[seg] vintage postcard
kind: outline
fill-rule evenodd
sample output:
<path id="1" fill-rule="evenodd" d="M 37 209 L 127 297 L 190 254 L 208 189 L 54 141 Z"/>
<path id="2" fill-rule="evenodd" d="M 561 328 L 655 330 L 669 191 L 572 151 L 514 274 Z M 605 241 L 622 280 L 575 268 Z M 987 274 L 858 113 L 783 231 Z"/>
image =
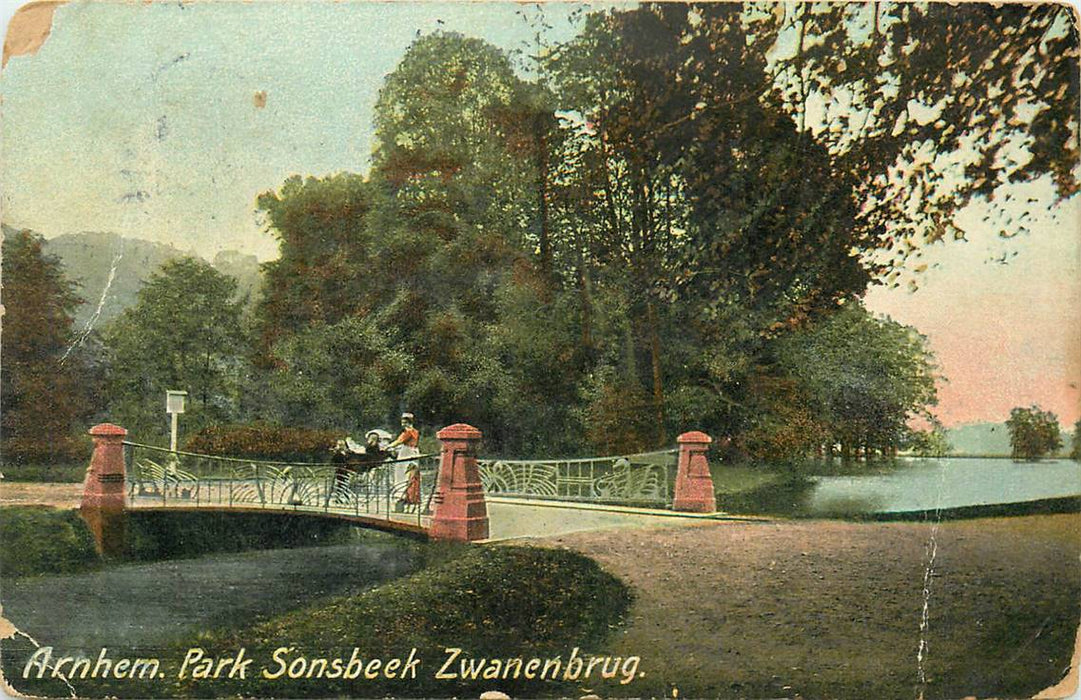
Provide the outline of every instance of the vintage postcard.
<path id="1" fill-rule="evenodd" d="M 0 350 L 0 667 L 7 696 L 62 698 L 893 698 L 1077 698 L 1081 612 L 1081 97 L 1078 11 L 1064 3 L 757 2 L 48 1 L 11 7 L 1 69 L 2 343 Z"/>

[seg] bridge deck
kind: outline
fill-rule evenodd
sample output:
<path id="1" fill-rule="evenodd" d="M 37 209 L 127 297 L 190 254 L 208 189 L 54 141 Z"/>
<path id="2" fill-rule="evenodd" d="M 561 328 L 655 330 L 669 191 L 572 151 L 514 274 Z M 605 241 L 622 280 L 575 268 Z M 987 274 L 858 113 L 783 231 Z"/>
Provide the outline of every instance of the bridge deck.
<path id="1" fill-rule="evenodd" d="M 689 525 L 712 520 L 761 520 L 757 518 L 716 513 L 710 514 L 682 513 L 664 509 L 520 498 L 487 496 L 490 537 L 484 541 L 491 542 L 522 538 L 555 536 L 574 532 L 615 528 L 646 528 L 679 525 Z M 325 506 L 238 503 L 232 505 L 173 500 L 163 504 L 155 499 L 137 497 L 131 501 L 132 510 L 161 512 L 174 511 L 200 511 L 246 513 L 274 513 L 310 517 L 326 517 L 352 522 L 363 527 L 427 538 L 432 516 L 414 513 L 358 512 L 351 508 L 332 504 Z"/>
<path id="2" fill-rule="evenodd" d="M 606 505 L 544 500 L 487 496 L 486 500 L 490 522 L 490 542 L 514 539 L 555 536 L 581 531 L 617 528 L 644 528 L 694 525 L 705 522 L 720 520 L 766 520 L 762 518 L 728 515 L 724 513 L 699 514 L 678 512 L 664 509 Z"/>
<path id="3" fill-rule="evenodd" d="M 360 514 L 342 509 L 328 509 L 301 505 L 285 507 L 286 506 L 217 505 L 174 502 L 166 505 L 158 504 L 135 504 L 130 510 L 142 512 L 208 512 L 241 513 L 276 514 L 309 517 L 327 517 L 354 523 L 374 529 L 423 537 L 427 537 L 431 516 L 422 516 L 419 525 L 416 513 L 392 513 L 389 517 L 385 514 Z"/>

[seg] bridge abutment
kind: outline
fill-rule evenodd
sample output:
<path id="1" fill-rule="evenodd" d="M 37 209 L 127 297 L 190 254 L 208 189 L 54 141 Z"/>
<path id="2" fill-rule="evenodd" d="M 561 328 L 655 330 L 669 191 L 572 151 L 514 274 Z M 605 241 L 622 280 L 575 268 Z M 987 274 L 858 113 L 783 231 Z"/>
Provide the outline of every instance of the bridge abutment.
<path id="1" fill-rule="evenodd" d="M 93 534 L 98 552 L 107 557 L 120 557 L 125 553 L 126 539 L 126 488 L 123 441 L 128 432 L 120 426 L 106 423 L 94 426 L 89 432 L 94 442 L 94 449 L 84 482 L 80 514 Z"/>
<path id="2" fill-rule="evenodd" d="M 686 512 L 711 513 L 716 511 L 716 498 L 706 453 L 713 439 L 708 435 L 697 430 L 681 434 L 677 439 L 679 447 L 678 462 L 673 505 L 673 510 Z"/>
<path id="3" fill-rule="evenodd" d="M 467 424 L 455 424 L 442 429 L 436 434 L 442 445 L 442 451 L 436 492 L 433 499 L 434 512 L 430 528 L 430 538 L 463 541 L 483 540 L 489 538 L 489 522 L 484 493 L 476 460 L 476 450 L 482 435 L 481 431 Z"/>

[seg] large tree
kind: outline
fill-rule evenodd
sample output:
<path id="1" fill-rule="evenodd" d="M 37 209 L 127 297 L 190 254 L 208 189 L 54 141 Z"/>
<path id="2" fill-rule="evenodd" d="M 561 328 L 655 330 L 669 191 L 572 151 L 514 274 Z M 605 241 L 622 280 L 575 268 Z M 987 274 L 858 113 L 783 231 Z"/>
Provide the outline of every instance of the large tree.
<path id="1" fill-rule="evenodd" d="M 708 7 L 714 33 L 701 32 L 702 18 L 686 5 L 664 5 L 635 11 L 593 15 L 578 38 L 553 55 L 549 68 L 558 79 L 573 156 L 557 181 L 574 209 L 593 206 L 594 216 L 578 223 L 572 245 L 585 252 L 577 264 L 591 269 L 599 284 L 619 285 L 641 327 L 635 335 L 644 341 L 658 426 L 664 426 L 665 378 L 662 307 L 674 300 L 700 311 L 691 320 L 719 353 L 754 352 L 761 337 L 864 290 L 871 275 L 854 251 L 866 244 L 854 223 L 856 208 L 845 187 L 837 187 L 824 148 L 800 137 L 796 124 L 764 91 L 769 81 L 766 58 L 741 24 L 741 8 L 735 4 Z M 703 368 L 723 368 L 730 358 L 714 357 Z M 711 383 L 729 381 L 725 373 L 712 372 Z"/>
<path id="2" fill-rule="evenodd" d="M 76 457 L 81 443 L 73 440 L 73 432 L 82 432 L 87 426 L 78 424 L 78 419 L 94 412 L 87 402 L 86 387 L 97 383 L 101 378 L 83 376 L 84 365 L 75 347 L 73 328 L 74 310 L 81 301 L 72 282 L 66 279 L 60 260 L 42 252 L 43 238 L 28 231 L 5 230 L 2 270 L 4 311 L 1 355 L 3 364 L 0 391 L 0 427 L 5 461 L 51 461 Z"/>
<path id="3" fill-rule="evenodd" d="M 218 272 L 208 264 L 195 258 L 181 258 L 166 263 L 148 279 L 138 294 L 136 305 L 125 310 L 109 327 L 106 335 L 113 371 L 110 408 L 114 419 L 132 432 L 133 439 L 147 441 L 163 437 L 167 433 L 163 399 L 167 389 L 183 390 L 189 392 L 184 423 L 188 430 L 236 419 L 239 408 L 240 387 L 245 379 L 248 342 L 245 336 L 242 314 L 243 302 L 235 300 L 237 281 Z"/>
<path id="4" fill-rule="evenodd" d="M 1036 460 L 1054 452 L 1063 446 L 1057 417 L 1053 412 L 1043 410 L 1038 406 L 1034 405 L 1030 407 L 1018 407 L 1011 410 L 1010 418 L 1006 422 L 1010 438 L 1013 459 Z"/>
<path id="5" fill-rule="evenodd" d="M 827 451 L 838 444 L 843 458 L 893 454 L 909 435 L 909 421 L 916 418 L 932 421 L 930 410 L 937 401 L 935 381 L 937 368 L 925 338 L 914 329 L 887 319 L 877 318 L 857 304 L 846 304 L 841 310 L 781 340 L 776 349 L 778 370 L 794 381 L 798 396 L 818 422 L 820 429 L 806 432 L 809 440 L 824 437 Z"/>
<path id="6" fill-rule="evenodd" d="M 852 317 L 856 302 L 871 284 L 889 282 L 929 242 L 962 237 L 955 214 L 977 197 L 1002 202 L 1010 184 L 1050 176 L 1059 196 L 1076 190 L 1077 36 L 1068 12 L 1059 7 L 916 4 L 658 4 L 593 14 L 576 38 L 560 46 L 548 41 L 528 71 L 517 73 L 505 53 L 477 39 L 441 33 L 420 37 L 386 80 L 376 107 L 376 139 L 370 180 L 349 176 L 290 183 L 259 201 L 282 240 L 283 258 L 269 268 L 270 303 L 263 306 L 265 348 L 277 348 L 275 372 L 301 371 L 309 331 L 333 345 L 355 331 L 361 348 L 382 346 L 405 360 L 406 378 L 374 403 L 413 409 L 432 422 L 467 419 L 481 422 L 497 447 L 540 451 L 538 436 L 560 429 L 559 445 L 587 442 L 614 451 L 656 445 L 686 427 L 770 435 L 783 426 L 786 450 L 798 452 L 804 439 L 847 444 L 846 450 L 893 450 L 903 432 L 904 412 L 869 404 L 854 413 L 825 398 L 843 390 L 787 372 L 781 358 L 794 346 L 786 339 L 826 334 L 831 318 L 851 326 L 835 333 L 887 339 L 862 357 L 904 374 L 883 349 L 892 342 L 917 357 L 922 350 L 887 323 Z M 917 374 L 913 386 L 884 388 L 910 409 L 930 403 L 929 373 Z M 353 356 L 370 376 L 379 372 L 361 352 Z M 528 426 L 513 421 L 526 408 Z M 1021 228 L 1001 218 L 1010 235 Z"/>
<path id="7" fill-rule="evenodd" d="M 381 323 L 392 330 L 392 341 L 412 358 L 409 382 L 401 401 L 427 420 L 486 419 L 492 414 L 483 398 L 498 369 L 490 360 L 494 344 L 486 338 L 502 322 L 501 301 L 512 287 L 534 295 L 542 304 L 548 289 L 529 250 L 544 247 L 543 197 L 538 197 L 536 146 L 517 116 L 535 114 L 536 95 L 515 73 L 506 54 L 488 43 L 454 34 L 437 33 L 418 39 L 386 80 L 375 109 L 376 140 L 373 156 L 372 182 L 379 194 L 370 220 L 385 277 L 379 298 Z"/>
<path id="8" fill-rule="evenodd" d="M 259 358 L 263 365 L 272 360 L 274 343 L 301 331 L 316 323 L 333 324 L 351 315 L 370 312 L 373 302 L 373 289 L 385 285 L 386 263 L 381 263 L 372 247 L 367 217 L 372 205 L 372 188 L 360 175 L 340 174 L 320 179 L 295 176 L 288 179 L 277 192 L 266 192 L 258 198 L 257 205 L 264 215 L 269 229 L 279 240 L 279 258 L 265 265 L 262 293 L 256 312 Z"/>
<path id="9" fill-rule="evenodd" d="M 763 351 L 770 337 L 862 293 L 870 283 L 896 282 L 902 266 L 922 254 L 925 243 L 964 236 L 955 215 L 972 200 L 1008 201 L 1008 185 L 1051 175 L 1061 197 L 1075 192 L 1077 169 L 1077 34 L 1068 10 L 1061 7 L 875 3 L 778 5 L 658 3 L 633 10 L 593 14 L 578 38 L 552 52 L 548 67 L 559 92 L 569 144 L 554 183 L 566 193 L 573 235 L 561 237 L 578 257 L 582 277 L 603 278 L 596 270 L 617 271 L 642 331 L 629 334 L 647 347 L 657 423 L 664 424 L 665 382 L 675 379 L 658 331 L 660 300 L 701 308 L 705 351 L 701 381 L 730 395 L 750 379 L 730 370 Z M 1023 224 L 999 214 L 1004 237 L 1023 231 Z"/>

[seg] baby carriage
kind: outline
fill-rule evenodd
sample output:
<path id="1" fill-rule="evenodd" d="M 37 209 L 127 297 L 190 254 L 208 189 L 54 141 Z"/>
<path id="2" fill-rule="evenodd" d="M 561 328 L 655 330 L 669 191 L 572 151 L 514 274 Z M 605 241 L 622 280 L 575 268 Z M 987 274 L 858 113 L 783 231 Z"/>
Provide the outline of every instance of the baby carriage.
<path id="1" fill-rule="evenodd" d="M 358 445 L 349 435 L 335 444 L 331 461 L 335 466 L 335 478 L 334 482 L 335 502 L 341 502 L 348 499 L 350 477 L 354 474 L 366 474 L 394 455 L 387 448 L 393 437 L 386 431 L 377 428 L 367 431 L 365 445 Z"/>

